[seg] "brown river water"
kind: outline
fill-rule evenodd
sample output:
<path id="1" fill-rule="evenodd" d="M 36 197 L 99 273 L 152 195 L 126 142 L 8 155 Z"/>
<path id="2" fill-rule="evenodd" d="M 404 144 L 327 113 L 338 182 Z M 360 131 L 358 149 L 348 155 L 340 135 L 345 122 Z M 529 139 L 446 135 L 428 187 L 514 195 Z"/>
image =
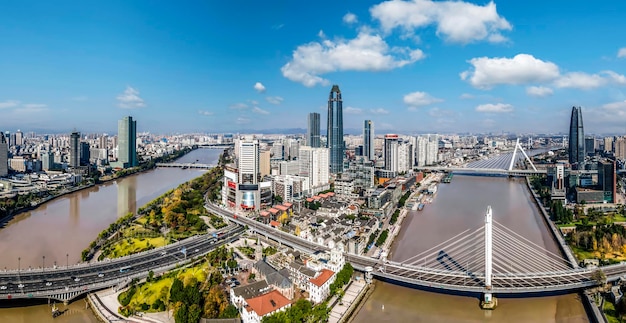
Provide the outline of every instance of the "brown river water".
<path id="1" fill-rule="evenodd" d="M 29 266 L 33 268 L 42 266 L 51 267 L 55 264 L 61 266 L 72 265 L 80 261 L 80 254 L 102 230 L 106 228 L 118 218 L 130 212 L 135 212 L 138 208 L 171 189 L 202 174 L 203 170 L 168 168 L 157 169 L 131 176 L 63 196 L 53 200 L 31 211 L 20 214 L 6 224 L 0 231 L 0 268 L 28 270 Z M 57 304 L 61 310 L 69 310 L 53 320 L 48 305 L 33 305 L 13 307 L 14 303 L 4 301 L 0 302 L 0 323 L 12 323 L 49 322 L 62 323 L 97 322 L 90 309 L 86 309 L 84 299 L 79 299 L 67 306 Z M 213 149 L 198 149 L 180 158 L 178 162 L 216 163 L 221 150 Z"/>
<path id="2" fill-rule="evenodd" d="M 443 242 L 468 229 L 478 228 L 483 225 L 485 212 L 488 205 L 492 206 L 494 220 L 539 245 L 546 250 L 559 253 L 558 248 L 528 192 L 524 181 L 504 178 L 463 176 L 454 176 L 451 184 L 440 184 L 437 194 L 432 204 L 427 204 L 423 211 L 412 211 L 403 222 L 403 227 L 392 248 L 390 259 L 401 262 Z M 533 322 L 589 322 L 582 303 L 577 294 L 527 298 L 499 298 L 497 310 L 491 311 L 480 310 L 478 298 L 451 295 L 429 292 L 378 281 L 374 291 L 353 318 L 353 322 Z"/>

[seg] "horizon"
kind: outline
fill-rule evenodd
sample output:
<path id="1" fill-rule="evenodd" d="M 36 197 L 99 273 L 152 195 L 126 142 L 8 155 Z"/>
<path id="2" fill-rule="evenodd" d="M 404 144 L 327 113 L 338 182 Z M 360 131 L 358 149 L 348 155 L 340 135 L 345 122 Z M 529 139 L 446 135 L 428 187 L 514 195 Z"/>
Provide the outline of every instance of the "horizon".
<path id="1" fill-rule="evenodd" d="M 84 133 L 116 133 L 117 120 L 130 113 L 138 122 L 138 132 L 163 133 L 252 133 L 278 129 L 305 129 L 308 112 L 319 112 L 324 124 L 328 95 L 334 83 L 342 90 L 345 133 L 361 128 L 363 120 L 373 120 L 377 133 L 567 133 L 571 106 L 582 106 L 586 134 L 626 134 L 626 42 L 619 40 L 618 33 L 626 24 L 622 18 L 626 3 L 569 2 L 565 5 L 533 1 L 523 3 L 499 1 L 353 1 L 306 4 L 306 11 L 287 2 L 272 6 L 251 2 L 244 7 L 226 2 L 196 3 L 184 6 L 168 3 L 135 2 L 85 3 L 78 5 L 42 3 L 35 7 L 15 2 L 0 13 L 4 27 L 0 32 L 0 67 L 3 71 L 0 81 L 0 129 L 59 133 L 71 128 Z"/>

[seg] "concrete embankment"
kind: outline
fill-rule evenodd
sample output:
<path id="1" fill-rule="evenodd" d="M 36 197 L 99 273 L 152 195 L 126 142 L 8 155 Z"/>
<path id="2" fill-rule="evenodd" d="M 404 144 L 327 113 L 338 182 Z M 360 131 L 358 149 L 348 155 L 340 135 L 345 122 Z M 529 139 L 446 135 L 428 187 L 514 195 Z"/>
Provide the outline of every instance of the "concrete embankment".
<path id="1" fill-rule="evenodd" d="M 553 236 L 558 243 L 559 247 L 561 251 L 567 258 L 573 268 L 579 268 L 578 262 L 572 251 L 567 244 L 564 239 L 559 230 L 550 218 L 550 217 L 542 203 L 539 196 L 533 190 L 528 177 L 525 177 L 527 187 L 530 193 L 534 199 L 533 199 L 539 210 L 543 216 L 544 221 L 549 228 Z"/>

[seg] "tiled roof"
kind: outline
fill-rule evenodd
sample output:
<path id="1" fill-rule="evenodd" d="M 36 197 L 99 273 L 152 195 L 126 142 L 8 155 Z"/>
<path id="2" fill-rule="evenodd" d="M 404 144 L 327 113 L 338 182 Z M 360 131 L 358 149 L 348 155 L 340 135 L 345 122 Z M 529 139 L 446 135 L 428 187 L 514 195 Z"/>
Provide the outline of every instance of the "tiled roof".
<path id="1" fill-rule="evenodd" d="M 317 277 L 310 279 L 311 283 L 319 287 L 323 285 L 325 283 L 333 276 L 334 272 L 330 270 L 326 269 L 322 269 L 320 273 Z"/>
<path id="2" fill-rule="evenodd" d="M 236 296 L 240 296 L 245 299 L 250 298 L 256 297 L 268 291 L 269 289 L 268 283 L 264 279 L 256 282 L 243 286 L 233 288 L 233 292 Z"/>
<path id="3" fill-rule="evenodd" d="M 266 294 L 250 299 L 246 299 L 247 304 L 246 309 L 252 310 L 260 317 L 282 308 L 290 304 L 290 300 L 285 297 L 279 292 L 276 289 Z"/>

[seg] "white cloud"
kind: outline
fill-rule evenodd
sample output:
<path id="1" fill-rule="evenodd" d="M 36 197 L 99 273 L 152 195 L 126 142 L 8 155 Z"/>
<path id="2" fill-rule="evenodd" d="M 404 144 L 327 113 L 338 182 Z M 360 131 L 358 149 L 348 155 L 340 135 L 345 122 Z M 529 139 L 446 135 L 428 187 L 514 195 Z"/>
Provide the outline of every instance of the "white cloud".
<path id="1" fill-rule="evenodd" d="M 388 32 L 396 28 L 407 30 L 427 27 L 431 25 L 436 25 L 436 34 L 445 40 L 451 42 L 464 44 L 484 40 L 492 42 L 501 42 L 507 40 L 500 32 L 513 29 L 508 21 L 497 13 L 495 2 L 491 2 L 483 6 L 461 1 L 446 1 L 414 0 L 412 1 L 385 1 L 370 8 L 370 12 L 373 18 L 379 21 L 383 29 Z"/>
<path id="2" fill-rule="evenodd" d="M 467 93 L 463 93 L 460 97 L 462 99 L 474 99 L 475 97 L 475 95 Z"/>
<path id="3" fill-rule="evenodd" d="M 343 110 L 344 113 L 349 114 L 360 114 L 362 113 L 362 109 L 358 108 L 356 108 L 348 106 L 344 109 Z"/>
<path id="4" fill-rule="evenodd" d="M 140 92 L 132 87 L 131 86 L 127 86 L 124 92 L 117 96 L 118 104 L 119 108 L 125 108 L 129 109 L 145 107 L 146 105 L 143 99 L 139 96 Z"/>
<path id="5" fill-rule="evenodd" d="M 597 74 L 589 74 L 581 72 L 570 72 L 562 76 L 555 81 L 554 85 L 559 88 L 575 88 L 584 90 L 596 88 L 605 85 L 607 82 L 607 80 L 601 76 Z"/>
<path id="6" fill-rule="evenodd" d="M 0 109 L 16 107 L 17 106 L 20 104 L 20 101 L 14 100 L 6 100 L 8 101 L 0 102 Z"/>
<path id="7" fill-rule="evenodd" d="M 248 108 L 248 105 L 244 103 L 237 103 L 229 106 L 230 109 L 241 110 Z"/>
<path id="8" fill-rule="evenodd" d="M 400 48 L 396 47 L 391 48 L 380 35 L 373 34 L 361 31 L 356 38 L 348 40 L 340 39 L 334 41 L 325 39 L 319 42 L 312 42 L 298 46 L 294 51 L 291 60 L 281 68 L 283 76 L 295 82 L 299 82 L 308 87 L 312 87 L 316 85 L 326 85 L 330 82 L 319 75 L 340 71 L 384 71 L 398 68 L 422 59 L 424 55 L 420 49 L 411 49 L 407 47 Z"/>
<path id="9" fill-rule="evenodd" d="M 47 106 L 46 104 L 42 104 L 32 103 L 30 104 L 24 104 L 23 107 L 27 109 L 37 109 L 46 108 Z"/>
<path id="10" fill-rule="evenodd" d="M 529 96 L 538 97 L 544 97 L 549 96 L 553 94 L 553 90 L 551 88 L 542 86 L 531 86 L 527 88 L 526 87 L 526 92 Z"/>
<path id="11" fill-rule="evenodd" d="M 252 112 L 259 114 L 261 114 L 265 115 L 269 114 L 269 111 L 264 110 L 258 107 L 253 107 Z"/>
<path id="12" fill-rule="evenodd" d="M 423 106 L 429 105 L 433 103 L 441 102 L 444 100 L 437 98 L 433 97 L 427 93 L 418 91 L 407 94 L 403 97 L 403 102 L 413 109 Z"/>
<path id="13" fill-rule="evenodd" d="M 278 30 L 284 27 L 284 24 L 276 24 L 277 25 L 273 25 L 271 28 L 274 30 Z"/>
<path id="14" fill-rule="evenodd" d="M 607 70 L 600 73 L 607 76 L 606 77 L 610 82 L 622 85 L 626 84 L 626 76 L 617 73 L 613 71 Z"/>
<path id="15" fill-rule="evenodd" d="M 375 109 L 370 109 L 370 113 L 375 114 L 389 114 L 389 111 L 383 108 L 377 108 Z"/>
<path id="16" fill-rule="evenodd" d="M 281 104 L 284 99 L 282 97 L 278 96 L 270 96 L 266 97 L 267 102 L 277 105 Z"/>
<path id="17" fill-rule="evenodd" d="M 260 82 L 256 82 L 254 85 L 254 89 L 259 93 L 264 93 L 266 90 L 265 86 L 261 83 Z"/>
<path id="18" fill-rule="evenodd" d="M 320 30 L 318 33 L 318 37 L 323 38 L 321 39 L 325 39 L 326 37 L 325 32 L 324 34 L 323 30 Z"/>
<path id="19" fill-rule="evenodd" d="M 626 58 L 626 47 L 625 47 L 618 49 L 617 57 L 620 58 Z"/>
<path id="20" fill-rule="evenodd" d="M 603 105 L 602 108 L 606 110 L 616 111 L 617 112 L 621 110 L 626 110 L 626 101 L 617 101 L 619 102 L 614 102 Z M 626 111 L 622 111 L 622 113 L 626 112 Z"/>
<path id="21" fill-rule="evenodd" d="M 356 15 L 350 12 L 343 16 L 343 22 L 348 24 L 352 24 L 358 22 L 358 19 Z"/>
<path id="22" fill-rule="evenodd" d="M 198 113 L 201 115 L 208 116 L 212 116 L 214 113 L 210 111 L 202 110 L 198 110 Z"/>
<path id="23" fill-rule="evenodd" d="M 484 104 L 477 106 L 475 110 L 478 112 L 495 113 L 503 113 L 512 112 L 513 110 L 513 106 L 509 104 L 499 103 L 495 104 Z"/>
<path id="24" fill-rule="evenodd" d="M 472 86 L 482 89 L 489 89 L 496 85 L 503 84 L 510 84 L 515 85 L 531 83 L 551 81 L 559 77 L 559 69 L 557 65 L 553 63 L 540 60 L 528 54 L 519 54 L 512 58 L 489 58 L 487 57 L 473 58 L 469 62 L 474 68 L 460 73 L 461 79 L 468 81 Z"/>
<path id="25" fill-rule="evenodd" d="M 235 122 L 237 123 L 235 124 L 246 124 L 250 123 L 250 119 L 245 117 L 238 117 Z"/>

